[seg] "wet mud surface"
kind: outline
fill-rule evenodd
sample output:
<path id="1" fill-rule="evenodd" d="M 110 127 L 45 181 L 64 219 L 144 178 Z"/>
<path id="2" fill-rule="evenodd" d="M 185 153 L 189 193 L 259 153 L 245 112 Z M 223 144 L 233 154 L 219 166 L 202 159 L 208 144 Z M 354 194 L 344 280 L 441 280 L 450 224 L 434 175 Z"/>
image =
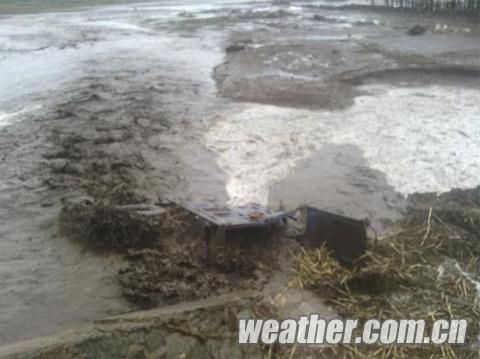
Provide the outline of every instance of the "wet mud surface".
<path id="1" fill-rule="evenodd" d="M 406 195 L 417 191 L 440 191 L 477 185 L 480 129 L 473 120 L 479 116 L 478 66 L 478 25 L 447 19 L 424 19 L 338 9 L 322 9 L 299 5 L 277 6 L 238 3 L 229 5 L 175 4 L 170 7 L 154 4 L 102 8 L 61 14 L 17 15 L 0 19 L 0 26 L 6 30 L 0 46 L 0 73 L 2 97 L 0 101 L 0 283 L 0 342 L 5 343 L 55 332 L 87 321 L 134 309 L 122 295 L 115 275 L 125 262 L 120 254 L 95 253 L 59 231 L 58 220 L 63 198 L 85 195 L 113 200 L 118 204 L 155 201 L 159 197 L 237 203 L 251 201 L 292 206 L 304 203 L 361 218 L 371 217 L 379 226 L 402 215 Z M 429 28 L 425 35 L 413 39 L 404 32 L 420 21 Z M 437 30 L 436 23 L 449 24 Z"/>
<path id="2" fill-rule="evenodd" d="M 381 172 L 370 169 L 366 164 L 360 150 L 354 146 L 340 145 L 324 146 L 324 148 L 307 159 L 300 162 L 294 170 L 293 174 L 273 185 L 271 190 L 269 199 L 271 203 L 281 202 L 289 208 L 299 207 L 306 204 L 315 203 L 320 208 L 347 216 L 359 219 L 369 218 L 375 228 L 381 231 L 392 221 L 399 219 L 405 211 L 407 200 L 390 186 Z"/>

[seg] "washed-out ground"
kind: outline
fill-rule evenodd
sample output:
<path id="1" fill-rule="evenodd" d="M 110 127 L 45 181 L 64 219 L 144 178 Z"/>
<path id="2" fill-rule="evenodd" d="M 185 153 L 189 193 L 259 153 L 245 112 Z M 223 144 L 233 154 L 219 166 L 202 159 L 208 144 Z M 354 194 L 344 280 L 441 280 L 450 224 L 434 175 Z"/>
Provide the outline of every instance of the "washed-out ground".
<path id="1" fill-rule="evenodd" d="M 480 116 L 479 25 L 466 19 L 412 16 L 339 7 L 334 8 L 294 2 L 284 6 L 261 3 L 210 3 L 158 3 L 100 7 L 71 12 L 5 16 L 0 21 L 0 91 L 0 165 L 2 176 L 0 180 L 0 342 L 7 343 L 62 331 L 105 316 L 123 313 L 138 308 L 123 297 L 116 274 L 125 265 L 122 253 L 92 251 L 84 242 L 72 240 L 58 227 L 58 217 L 66 198 L 88 195 L 94 198 L 105 196 L 119 205 L 135 202 L 155 202 L 159 196 L 187 200 L 206 200 L 234 204 L 252 201 L 291 208 L 305 203 L 360 218 L 368 217 L 380 232 L 405 212 L 407 195 L 417 192 L 444 192 L 456 187 L 475 187 L 479 178 L 480 128 L 476 120 Z M 418 23 L 428 28 L 424 35 L 412 37 L 405 32 Z"/>
<path id="2" fill-rule="evenodd" d="M 206 299 L 193 301 L 96 320 L 93 324 L 81 326 L 49 337 L 39 338 L 0 347 L 0 358 L 127 358 L 203 358 L 246 357 L 303 358 L 307 357 L 330 358 L 358 357 L 381 358 L 389 357 L 394 353 L 394 358 L 477 358 L 479 345 L 478 338 L 479 325 L 478 290 L 480 244 L 478 235 L 480 223 L 480 187 L 470 190 L 454 190 L 439 196 L 432 194 L 416 194 L 405 218 L 397 223 L 378 243 L 370 243 L 367 252 L 354 267 L 343 267 L 323 248 L 299 251 L 280 262 L 284 268 L 289 262 L 290 273 L 278 269 L 262 292 L 255 289 L 251 276 L 249 290 L 240 291 L 242 266 L 205 279 L 202 288 L 214 293 L 218 282 L 224 281 L 222 288 L 230 290 L 229 294 L 211 295 Z M 341 317 L 358 319 L 360 324 L 372 318 L 383 320 L 395 318 L 432 319 L 466 318 L 468 324 L 464 345 L 406 345 L 402 344 L 376 345 L 238 345 L 238 319 L 296 318 L 316 312 L 326 320 Z M 213 260 L 204 268 L 198 266 L 198 257 L 192 252 L 162 253 L 167 248 L 156 249 L 163 241 L 157 241 L 148 248 L 132 255 L 137 256 L 148 255 L 150 259 L 135 260 L 132 267 L 140 268 L 142 280 L 137 288 L 128 284 L 127 288 L 139 294 L 149 295 L 154 288 L 159 295 L 193 294 L 198 288 L 194 280 L 219 263 Z M 259 263 L 269 257 L 273 259 L 278 248 L 272 243 L 269 249 L 270 256 L 260 255 L 260 261 L 254 260 L 251 264 Z M 228 273 L 236 275 L 236 288 L 227 286 Z M 168 275 L 173 266 L 176 285 L 170 286 Z M 232 264 L 241 257 L 229 252 L 226 259 Z M 250 258 L 258 254 L 258 248 L 250 248 Z M 183 264 L 176 268 L 172 263 Z M 356 330 L 353 335 L 362 335 Z"/>

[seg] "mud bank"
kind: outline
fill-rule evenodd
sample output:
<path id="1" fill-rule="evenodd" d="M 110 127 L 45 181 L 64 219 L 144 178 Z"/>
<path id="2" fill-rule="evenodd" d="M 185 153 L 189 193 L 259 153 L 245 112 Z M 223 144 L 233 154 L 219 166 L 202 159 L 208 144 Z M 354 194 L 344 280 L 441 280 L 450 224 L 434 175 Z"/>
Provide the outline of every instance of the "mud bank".
<path id="1" fill-rule="evenodd" d="M 473 123 L 478 111 L 472 101 L 459 99 L 461 92 L 466 89 L 465 99 L 478 99 L 478 50 L 473 33 L 478 33 L 478 25 L 467 23 L 465 32 L 458 30 L 462 23 L 454 19 L 411 17 L 406 18 L 394 13 L 389 16 L 330 8 L 326 10 L 305 6 L 296 12 L 286 13 L 282 19 L 268 19 L 249 28 L 237 28 L 231 33 L 229 43 L 236 45 L 227 54 L 226 61 L 215 68 L 215 79 L 222 95 L 238 103 L 227 120 L 222 120 L 207 133 L 208 145 L 220 158 L 220 166 L 227 174 L 227 190 L 233 202 L 254 200 L 267 203 L 270 189 L 290 176 L 298 178 L 293 172 L 297 165 L 332 145 L 357 146 L 363 152 L 368 167 L 386 174 L 386 182 L 402 195 L 427 191 L 446 191 L 455 186 L 476 186 L 454 168 L 451 184 L 447 179 L 458 154 L 448 143 L 452 138 L 444 138 L 430 119 L 434 118 L 446 126 L 455 114 L 443 115 L 450 111 L 442 106 L 466 108 L 455 122 L 464 121 L 466 127 Z M 408 36 L 407 30 L 418 22 L 427 27 L 427 32 L 419 37 Z M 467 139 L 468 153 L 478 152 L 478 143 Z M 476 164 L 469 160 L 462 166 L 476 172 Z M 459 136 L 454 147 L 458 149 L 465 140 Z M 416 176 L 404 178 L 411 169 Z M 352 167 L 363 166 L 360 161 L 352 163 Z M 353 202 L 358 201 L 357 195 L 352 194 Z M 386 203 L 379 203 L 377 208 L 384 208 Z M 471 128 L 467 132 L 474 134 L 476 129 Z M 441 150 L 434 143 L 443 143 Z M 473 157 L 465 152 L 464 159 Z M 301 194 L 294 200 L 303 201 Z M 283 199 L 276 195 L 275 202 Z M 365 189 L 369 184 L 362 183 Z"/>
<path id="2" fill-rule="evenodd" d="M 51 25 L 59 30 L 45 51 L 53 63 L 53 67 L 42 68 L 48 62 L 31 60 L 36 54 L 4 50 L 6 66 L 17 57 L 23 58 L 22 66 L 13 69 L 24 74 L 19 84 L 11 79 L 2 83 L 2 90 L 10 96 L 3 99 L 2 106 L 24 106 L 28 103 L 42 103 L 42 107 L 18 116 L 9 117 L 1 129 L 2 170 L 1 191 L 2 204 L 1 217 L 2 248 L 0 318 L 0 341 L 7 342 L 51 333 L 78 325 L 85 321 L 131 310 L 130 304 L 123 299 L 115 277 L 123 262 L 121 255 L 114 253 L 97 254 L 87 249 L 84 243 L 72 240 L 58 229 L 58 218 L 65 198 L 89 195 L 124 205 L 155 198 L 165 193 L 189 197 L 189 183 L 198 184 L 188 179 L 200 178 L 211 171 L 210 184 L 214 184 L 222 176 L 207 153 L 196 150 L 202 146 L 195 139 L 196 128 L 203 125 L 191 119 L 192 113 L 201 116 L 204 103 L 199 99 L 198 92 L 209 96 L 213 83 L 208 76 L 203 76 L 195 61 L 195 74 L 191 77 L 188 61 L 177 61 L 177 51 L 194 51 L 193 40 L 183 39 L 185 45 L 161 53 L 172 58 L 176 69 L 183 66 L 184 71 L 177 75 L 171 72 L 172 62 L 165 59 L 159 66 L 157 56 L 147 55 L 151 49 L 145 42 L 128 39 L 139 34 L 135 31 L 123 37 L 106 25 L 105 31 L 89 24 L 83 29 L 89 34 L 78 39 L 78 48 L 64 47 L 61 27 L 90 16 L 86 13 L 63 14 L 58 22 L 52 21 Z M 57 58 L 73 54 L 66 81 L 58 81 Z M 198 159 L 202 166 L 188 168 L 188 175 L 180 159 L 183 155 Z M 50 80 L 46 89 L 39 88 L 36 80 L 28 81 L 29 70 L 36 77 L 38 73 Z M 172 41 L 159 36 L 150 46 L 169 47 Z M 21 23 L 30 19 L 14 17 L 12 21 Z M 222 196 L 221 186 L 217 185 L 217 195 Z M 142 52 L 144 56 L 141 65 L 137 60 Z M 208 187 L 198 186 L 203 190 L 212 193 Z M 188 149 L 181 151 L 185 143 L 189 144 Z M 44 15 L 50 22 L 52 15 Z"/>
<path id="3" fill-rule="evenodd" d="M 96 324 L 74 331 L 69 331 L 57 336 L 36 339 L 32 341 L 0 348 L 0 358 L 44 358 L 53 357 L 61 359 L 83 357 L 106 358 L 149 358 L 172 357 L 221 358 L 226 356 L 237 357 L 263 357 L 261 348 L 250 346 L 241 347 L 235 344 L 239 341 L 234 333 L 237 325 L 237 318 L 255 318 L 255 310 L 261 310 L 260 299 L 251 293 L 237 293 L 202 301 L 185 303 L 180 305 L 104 319 Z"/>
<path id="4" fill-rule="evenodd" d="M 369 218 L 376 229 L 383 231 L 393 221 L 401 218 L 405 212 L 408 200 L 395 191 L 388 183 L 385 177 L 381 172 L 370 169 L 367 165 L 358 148 L 346 145 L 331 145 L 324 147 L 319 151 L 298 164 L 291 175 L 272 186 L 268 199 L 272 203 L 282 203 L 289 208 L 293 208 L 310 203 L 321 203 L 323 209 L 359 219 Z M 362 188 L 362 194 L 358 193 L 358 187 Z M 316 178 L 315 183 L 310 180 Z"/>
<path id="5" fill-rule="evenodd" d="M 307 196 L 306 186 L 315 182 L 309 204 L 361 217 L 374 216 L 376 221 L 398 218 L 404 207 L 401 195 L 429 191 L 448 191 L 454 187 L 474 187 L 480 174 L 478 164 L 478 90 L 474 73 L 447 75 L 429 71 L 407 73 L 413 68 L 479 68 L 478 29 L 468 24 L 469 31 L 436 30 L 435 20 L 418 17 L 379 16 L 343 9 L 322 10 L 299 4 L 283 5 L 231 3 L 213 4 L 128 5 L 57 14 L 10 16 L 1 19 L 2 35 L 0 65 L 0 147 L 1 151 L 0 210 L 0 277 L 3 284 L 0 291 L 0 342 L 11 342 L 62 330 L 99 318 L 134 309 L 124 299 L 115 277 L 125 258 L 117 253 L 96 253 L 81 241 L 73 241 L 59 231 L 57 220 L 65 199 L 84 195 L 119 206 L 155 202 L 160 197 L 228 202 L 302 203 Z M 412 39 L 405 31 L 419 22 L 429 27 L 425 34 Z M 334 183 L 345 188 L 332 190 Z"/>
<path id="6" fill-rule="evenodd" d="M 348 81 L 386 72 L 387 75 L 397 71 L 400 76 L 405 75 L 405 82 L 414 77 L 408 77 L 409 71 L 416 74 L 419 82 L 424 76 L 442 82 L 444 76 L 457 76 L 468 81 L 479 77 L 477 60 L 478 50 L 475 45 L 476 39 L 471 35 L 472 27 L 468 25 L 469 32 L 462 34 L 460 42 L 448 44 L 458 34 L 447 31 L 443 34 L 432 29 L 420 38 L 409 37 L 406 32 L 412 24 L 419 22 L 425 25 L 436 22 L 420 17 L 403 18 L 399 17 L 366 18 L 366 14 L 342 12 L 337 10 L 325 17 L 320 16 L 320 21 L 309 17 L 298 23 L 292 20 L 281 24 L 287 28 L 280 33 L 273 31 L 238 30 L 231 35 L 231 42 L 239 44 L 246 42 L 242 49 L 228 54 L 227 61 L 215 69 L 215 77 L 222 94 L 233 99 L 282 106 L 332 110 L 345 108 L 353 105 L 355 97 L 363 93 Z M 473 25 L 473 32 L 478 31 L 478 25 Z"/>
<path id="7" fill-rule="evenodd" d="M 480 250 L 478 231 L 480 224 L 480 187 L 470 190 L 454 190 L 440 196 L 432 194 L 417 195 L 413 198 L 406 217 L 390 227 L 391 232 L 376 243 L 371 243 L 368 252 L 353 268 L 342 267 L 324 248 L 311 250 L 296 250 L 289 272 L 284 272 L 287 278 L 266 286 L 264 291 L 234 291 L 229 294 L 198 301 L 190 302 L 98 320 L 93 324 L 52 336 L 0 347 L 0 358 L 79 358 L 83 357 L 116 358 L 203 357 L 207 358 L 240 357 L 256 357 L 301 358 L 307 356 L 326 358 L 363 354 L 377 359 L 394 350 L 400 358 L 412 357 L 444 357 L 446 352 L 459 357 L 475 357 L 478 352 L 478 257 Z M 357 318 L 361 323 L 373 317 L 383 320 L 408 316 L 412 319 L 428 319 L 433 304 L 435 308 L 435 319 L 467 318 L 469 325 L 466 345 L 421 346 L 403 345 L 396 346 L 348 345 L 337 346 L 287 345 L 238 345 L 238 319 L 294 318 L 314 312 L 326 318 Z M 318 302 L 316 293 L 325 298 L 321 306 L 311 306 Z"/>

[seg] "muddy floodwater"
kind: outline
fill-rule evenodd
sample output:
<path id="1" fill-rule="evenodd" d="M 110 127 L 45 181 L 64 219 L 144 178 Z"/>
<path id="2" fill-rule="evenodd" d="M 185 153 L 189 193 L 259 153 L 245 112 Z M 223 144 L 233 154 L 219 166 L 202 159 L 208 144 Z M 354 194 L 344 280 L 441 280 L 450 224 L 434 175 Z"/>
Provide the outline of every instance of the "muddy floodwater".
<path id="1" fill-rule="evenodd" d="M 118 255 L 98 255 L 67 239 L 58 229 L 57 220 L 63 197 L 82 193 L 83 178 L 92 177 L 105 161 L 133 172 L 144 196 L 213 201 L 234 204 L 250 202 L 291 207 L 308 204 L 360 218 L 370 218 L 379 231 L 387 221 L 399 218 L 405 209 L 407 195 L 418 192 L 444 192 L 454 188 L 470 188 L 480 183 L 480 31 L 478 23 L 454 17 L 420 17 L 346 7 L 347 2 L 315 2 L 181 1 L 170 1 L 72 6 L 59 9 L 46 5 L 25 11 L 8 1 L 0 12 L 0 344 L 64 330 L 98 318 L 133 310 L 121 296 L 114 275 L 122 263 Z M 412 37 L 405 32 L 417 23 L 427 27 L 424 35 Z"/>

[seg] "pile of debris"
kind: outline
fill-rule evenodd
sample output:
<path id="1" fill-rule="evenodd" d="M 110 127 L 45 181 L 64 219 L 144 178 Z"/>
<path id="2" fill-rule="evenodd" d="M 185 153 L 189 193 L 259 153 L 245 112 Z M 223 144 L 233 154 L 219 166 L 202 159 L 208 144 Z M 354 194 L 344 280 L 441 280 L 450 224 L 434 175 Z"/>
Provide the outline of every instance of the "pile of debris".
<path id="1" fill-rule="evenodd" d="M 439 196 L 433 194 L 415 195 L 410 198 L 412 206 L 407 217 L 391 228 L 391 233 L 367 245 L 363 222 L 312 208 L 306 207 L 303 244 L 308 246 L 296 252 L 290 286 L 311 289 L 327 301 L 340 316 L 359 319 L 360 324 L 370 319 L 467 319 L 469 323 L 467 334 L 468 344 L 461 346 L 446 344 L 439 346 L 415 345 L 349 345 L 297 348 L 297 353 L 313 353 L 318 357 L 423 357 L 441 358 L 473 357 L 477 354 L 480 313 L 478 288 L 480 283 L 474 278 L 480 278 L 480 187 L 472 190 L 455 191 Z M 261 289 L 275 270 L 279 269 L 279 254 L 291 249 L 287 235 L 270 231 L 285 222 L 292 212 L 267 210 L 259 206 L 231 209 L 202 204 L 153 206 L 139 205 L 122 205 L 84 198 L 73 202 L 66 202 L 62 215 L 64 227 L 98 246 L 120 249 L 126 254 L 127 263 L 118 276 L 123 293 L 134 303 L 144 308 L 218 295 L 238 289 Z M 266 348 L 269 355 L 290 356 L 292 348 L 281 346 Z"/>
<path id="2" fill-rule="evenodd" d="M 228 249 L 220 256 L 216 256 L 207 262 L 205 256 L 205 250 L 203 241 L 194 240 L 181 243 L 174 241 L 166 241 L 154 248 L 128 252 L 127 256 L 128 264 L 119 271 L 119 279 L 123 293 L 131 302 L 141 307 L 146 308 L 212 296 L 230 292 L 236 289 L 253 289 L 258 288 L 267 280 L 271 267 L 267 266 L 259 254 L 252 256 L 254 250 L 246 252 L 240 250 Z"/>
<path id="3" fill-rule="evenodd" d="M 283 241 L 273 235 L 278 230 L 277 225 L 290 213 L 284 211 L 274 212 L 257 205 L 241 206 L 237 208 L 230 208 L 207 203 L 190 203 L 186 204 L 170 203 L 168 213 L 177 213 L 176 220 L 170 224 L 163 223 L 164 228 L 172 227 L 169 236 L 146 249 L 139 251 L 129 251 L 127 255 L 128 265 L 120 271 L 119 278 L 124 294 L 132 301 L 145 307 L 217 295 L 237 289 L 259 289 L 268 279 L 273 269 L 277 267 L 278 257 L 276 253 L 283 245 Z"/>
<path id="4" fill-rule="evenodd" d="M 261 289 L 275 269 L 279 269 L 280 258 L 291 257 L 290 250 L 297 247 L 296 238 L 282 235 L 287 220 L 298 211 L 273 210 L 254 204 L 245 205 L 234 208 L 207 203 L 190 203 L 184 204 L 162 201 L 157 205 L 120 204 L 121 200 L 104 190 L 99 192 L 102 197 L 83 197 L 65 200 L 61 216 L 61 224 L 66 233 L 92 248 L 119 252 L 125 254 L 126 264 L 119 272 L 118 277 L 124 295 L 133 303 L 143 308 L 147 308 L 226 293 L 236 289 Z M 353 255 L 364 252 L 363 222 L 307 207 L 304 213 L 306 227 L 301 230 L 307 234 L 305 245 L 316 246 L 323 241 L 333 248 L 339 258 L 350 261 Z M 337 246 L 335 239 L 342 245 Z"/>
<path id="5" fill-rule="evenodd" d="M 162 235 L 165 212 L 162 208 L 146 205 L 118 205 L 109 200 L 101 199 L 95 199 L 90 196 L 70 199 L 64 199 L 64 205 L 60 217 L 60 223 L 63 231 L 91 248 L 117 251 L 132 248 L 144 248 L 152 246 L 158 242 Z"/>
<path id="6" fill-rule="evenodd" d="M 428 345 L 341 345 L 317 350 L 321 357 L 367 357 L 371 358 L 398 357 L 462 358 L 477 357 L 480 314 L 478 287 L 479 283 L 475 278 L 480 278 L 480 240 L 478 231 L 480 220 L 480 187 L 473 190 L 451 192 L 442 196 L 430 195 L 417 195 L 412 198 L 415 204 L 411 213 L 389 234 L 370 247 L 366 254 L 351 268 L 343 267 L 333 258 L 325 247 L 308 251 L 303 250 L 297 256 L 291 285 L 312 289 L 328 300 L 329 304 L 344 318 L 355 318 L 362 322 L 372 318 L 384 319 L 467 319 L 469 326 L 467 332 L 467 344 L 462 346 L 446 344 L 440 346 Z"/>

